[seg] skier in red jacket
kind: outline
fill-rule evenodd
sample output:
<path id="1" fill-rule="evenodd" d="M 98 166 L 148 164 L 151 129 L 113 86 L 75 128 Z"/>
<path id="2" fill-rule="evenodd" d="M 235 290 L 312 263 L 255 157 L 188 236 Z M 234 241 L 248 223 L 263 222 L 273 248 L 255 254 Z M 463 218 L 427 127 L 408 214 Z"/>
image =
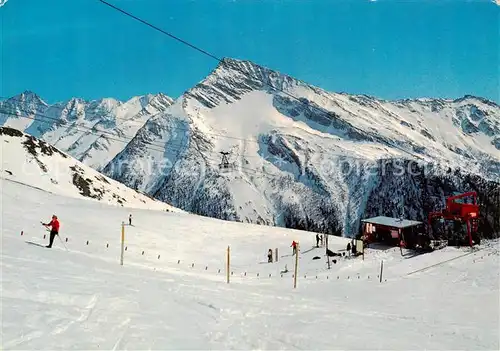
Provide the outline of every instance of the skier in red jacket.
<path id="1" fill-rule="evenodd" d="M 55 237 L 57 234 L 58 236 L 60 224 L 56 215 L 53 215 L 50 223 L 43 223 L 42 221 L 42 225 L 47 226 L 45 227 L 51 226 L 50 237 L 49 245 L 45 246 L 48 248 L 51 248 Z"/>

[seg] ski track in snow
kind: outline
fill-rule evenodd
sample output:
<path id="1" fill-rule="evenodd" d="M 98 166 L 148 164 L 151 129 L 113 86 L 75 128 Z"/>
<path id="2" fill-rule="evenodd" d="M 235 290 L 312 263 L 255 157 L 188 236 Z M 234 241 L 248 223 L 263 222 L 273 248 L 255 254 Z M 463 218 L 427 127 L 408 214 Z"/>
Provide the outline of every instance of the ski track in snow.
<path id="1" fill-rule="evenodd" d="M 93 295 L 89 302 L 82 311 L 80 316 L 75 320 L 70 321 L 69 323 L 65 323 L 55 327 L 53 331 L 52 330 L 51 335 L 56 335 L 64 332 L 69 329 L 72 325 L 76 323 L 80 323 L 84 322 L 89 319 L 93 311 L 98 299 L 97 295 Z"/>
<path id="2" fill-rule="evenodd" d="M 131 320 L 130 318 L 126 318 L 118 327 L 123 329 L 123 333 L 122 334 L 118 339 L 114 345 L 112 349 L 114 351 L 118 350 L 120 345 L 120 344 L 126 335 L 126 334 L 128 330 L 128 325 L 130 324 Z"/>

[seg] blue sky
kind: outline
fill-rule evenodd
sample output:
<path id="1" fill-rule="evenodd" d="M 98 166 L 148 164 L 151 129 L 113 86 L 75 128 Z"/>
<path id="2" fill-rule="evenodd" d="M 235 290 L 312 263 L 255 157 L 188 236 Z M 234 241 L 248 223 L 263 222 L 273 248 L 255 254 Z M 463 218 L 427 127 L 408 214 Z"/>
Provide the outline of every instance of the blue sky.
<path id="1" fill-rule="evenodd" d="M 454 98 L 469 94 L 485 97 L 500 103 L 499 82 L 500 37 L 499 16 L 500 7 L 487 0 L 466 1 L 462 0 L 380 0 L 373 2 L 366 0 L 107 0 L 114 4 L 221 57 L 248 59 L 332 91 L 372 95 L 388 99 L 420 97 L 445 97 Z M 32 90 L 49 102 L 61 101 L 76 96 L 88 99 L 113 97 L 124 100 L 136 95 L 161 92 L 176 98 L 216 68 L 217 62 L 105 6 L 96 0 L 9 0 L 0 10 L 2 49 L 0 79 L 0 96 L 6 97 L 15 95 L 25 90 Z"/>

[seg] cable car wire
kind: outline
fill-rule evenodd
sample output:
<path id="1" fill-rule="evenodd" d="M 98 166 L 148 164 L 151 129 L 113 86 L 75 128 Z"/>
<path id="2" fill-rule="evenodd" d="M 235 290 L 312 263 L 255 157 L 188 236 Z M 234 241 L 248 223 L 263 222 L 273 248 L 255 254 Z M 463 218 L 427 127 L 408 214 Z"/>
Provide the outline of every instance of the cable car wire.
<path id="1" fill-rule="evenodd" d="M 217 61 L 222 65 L 226 62 L 222 59 L 195 45 L 188 42 L 171 33 L 164 30 L 118 7 L 104 0 L 97 0 L 100 2 L 119 12 L 120 13 L 138 21 L 168 36 Z M 333 114 L 307 102 L 282 89 L 279 88 L 260 80 L 261 83 L 278 92 L 280 92 L 301 103 L 320 112 L 320 117 L 326 119 L 331 123 L 331 120 L 321 115 L 324 114 L 332 114 L 331 118 L 335 118 Z M 382 141 L 388 146 L 398 149 L 407 154 L 419 159 L 424 160 L 422 156 L 416 154 L 394 144 Z M 363 134 L 368 134 L 367 132 L 345 121 L 343 122 L 348 123 L 351 128 Z M 307 86 L 308 84 L 298 79 L 294 79 Z M 373 134 L 368 136 L 373 138 Z"/>

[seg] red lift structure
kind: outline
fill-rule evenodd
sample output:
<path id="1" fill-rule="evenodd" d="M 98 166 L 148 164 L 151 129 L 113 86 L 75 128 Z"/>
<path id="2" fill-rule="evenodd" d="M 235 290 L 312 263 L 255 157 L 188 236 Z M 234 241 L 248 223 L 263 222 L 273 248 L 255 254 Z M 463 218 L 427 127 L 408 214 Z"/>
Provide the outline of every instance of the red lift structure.
<path id="1" fill-rule="evenodd" d="M 479 205 L 477 202 L 477 192 L 467 192 L 454 196 L 448 197 L 446 200 L 446 208 L 439 212 L 431 212 L 428 219 L 429 229 L 432 233 L 432 220 L 436 218 L 441 218 L 445 220 L 458 221 L 462 223 L 465 222 L 467 226 L 467 233 L 470 246 L 473 247 L 473 233 L 475 234 L 478 228 L 479 210 Z M 472 199 L 471 203 L 466 202 L 467 199 Z M 457 202 L 457 200 L 461 200 L 465 202 Z"/>

